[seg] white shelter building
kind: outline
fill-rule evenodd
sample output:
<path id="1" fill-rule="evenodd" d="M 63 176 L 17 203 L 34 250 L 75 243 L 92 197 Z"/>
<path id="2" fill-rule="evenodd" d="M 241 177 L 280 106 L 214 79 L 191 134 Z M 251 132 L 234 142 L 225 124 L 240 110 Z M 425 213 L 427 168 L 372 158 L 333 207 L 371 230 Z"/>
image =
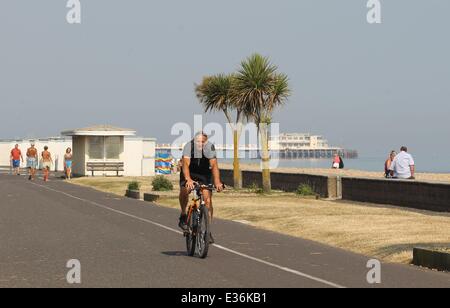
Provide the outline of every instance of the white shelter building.
<path id="1" fill-rule="evenodd" d="M 154 176 L 155 172 L 155 161 L 156 139 L 152 138 L 144 138 L 136 136 L 136 131 L 107 125 L 100 125 L 91 127 L 62 131 L 62 137 L 44 139 L 22 140 L 0 140 L 0 166 L 10 166 L 9 155 L 15 144 L 19 144 L 26 161 L 26 150 L 30 147 L 30 143 L 34 142 L 40 154 L 43 150 L 43 146 L 48 146 L 54 160 L 53 171 L 62 171 L 64 168 L 64 155 L 67 148 L 72 148 L 73 152 L 73 174 L 77 176 L 92 176 L 92 165 L 98 166 L 102 164 L 113 165 L 122 165 L 121 170 L 119 174 L 125 176 Z M 94 173 L 95 176 L 116 176 L 116 172 L 97 169 Z M 21 166 L 26 168 L 26 162 Z"/>
<path id="2" fill-rule="evenodd" d="M 151 138 L 135 137 L 136 131 L 107 125 L 99 125 L 85 128 L 63 131 L 61 135 L 72 137 L 74 166 L 73 167 L 73 174 L 81 176 L 89 176 L 93 172 L 89 170 L 89 164 L 102 163 L 122 163 L 124 167 L 123 172 L 123 176 L 153 176 L 155 173 L 155 156 L 156 140 Z M 112 171 L 100 172 L 100 175 L 117 175 Z"/>

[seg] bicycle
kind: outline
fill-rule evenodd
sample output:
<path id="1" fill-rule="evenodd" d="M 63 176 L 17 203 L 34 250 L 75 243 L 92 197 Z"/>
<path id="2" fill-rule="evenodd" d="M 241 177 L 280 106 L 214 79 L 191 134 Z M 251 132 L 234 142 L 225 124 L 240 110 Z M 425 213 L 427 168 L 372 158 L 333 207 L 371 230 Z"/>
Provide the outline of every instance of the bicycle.
<path id="1" fill-rule="evenodd" d="M 209 211 L 204 200 L 203 191 L 208 190 L 212 192 L 214 189 L 214 185 L 201 185 L 197 183 L 193 191 L 193 198 L 188 210 L 187 220 L 186 223 L 189 229 L 184 234 L 186 241 L 188 255 L 192 257 L 197 256 L 202 259 L 207 258 L 210 241 L 210 220 Z"/>

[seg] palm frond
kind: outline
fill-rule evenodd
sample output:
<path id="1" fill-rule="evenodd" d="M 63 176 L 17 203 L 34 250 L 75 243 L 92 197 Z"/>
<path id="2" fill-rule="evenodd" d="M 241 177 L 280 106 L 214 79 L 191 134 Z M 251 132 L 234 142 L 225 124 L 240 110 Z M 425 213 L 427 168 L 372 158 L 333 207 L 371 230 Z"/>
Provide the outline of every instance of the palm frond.
<path id="1" fill-rule="evenodd" d="M 201 84 L 195 86 L 195 90 L 197 97 L 204 108 L 205 112 L 224 111 L 229 109 L 233 107 L 230 103 L 230 94 L 232 83 L 233 75 L 228 75 L 220 74 L 213 76 L 208 76 L 204 78 Z"/>
<path id="2" fill-rule="evenodd" d="M 252 119 L 256 122 L 261 123 L 270 121 L 272 113 L 275 107 L 283 104 L 290 95 L 288 75 L 277 73 L 277 67 L 271 63 L 269 59 L 258 54 L 254 54 L 241 63 L 241 67 L 238 71 L 234 80 L 231 92 L 231 96 L 233 101 L 240 110 L 242 110 L 247 119 Z"/>

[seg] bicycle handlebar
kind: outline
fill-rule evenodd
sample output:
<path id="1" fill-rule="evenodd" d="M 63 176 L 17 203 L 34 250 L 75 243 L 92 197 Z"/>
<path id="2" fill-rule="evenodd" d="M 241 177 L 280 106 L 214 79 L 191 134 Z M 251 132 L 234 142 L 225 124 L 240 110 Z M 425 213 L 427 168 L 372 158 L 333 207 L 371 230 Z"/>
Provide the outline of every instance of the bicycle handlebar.
<path id="1" fill-rule="evenodd" d="M 193 189 L 204 189 L 212 191 L 218 187 L 214 187 L 216 186 L 212 184 L 206 185 L 200 185 L 199 183 L 195 183 L 195 188 Z M 225 184 L 222 184 L 224 189 L 226 188 Z"/>

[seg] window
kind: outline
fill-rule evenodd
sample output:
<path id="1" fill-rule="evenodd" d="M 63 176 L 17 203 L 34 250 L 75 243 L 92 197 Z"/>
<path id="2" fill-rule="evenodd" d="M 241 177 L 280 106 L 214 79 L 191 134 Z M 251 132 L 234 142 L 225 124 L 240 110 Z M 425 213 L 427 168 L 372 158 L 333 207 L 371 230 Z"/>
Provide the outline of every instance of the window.
<path id="1" fill-rule="evenodd" d="M 101 160 L 104 159 L 104 137 L 88 137 L 89 142 L 89 146 L 88 153 L 90 159 L 97 159 Z"/>
<path id="2" fill-rule="evenodd" d="M 120 158 L 121 148 L 121 137 L 105 137 L 105 153 L 106 159 L 118 159 Z"/>
<path id="3" fill-rule="evenodd" d="M 89 145 L 88 152 L 89 158 L 95 160 L 116 160 L 120 159 L 120 155 L 122 151 L 122 137 L 113 136 L 111 137 L 98 137 L 88 136 L 89 141 Z"/>

